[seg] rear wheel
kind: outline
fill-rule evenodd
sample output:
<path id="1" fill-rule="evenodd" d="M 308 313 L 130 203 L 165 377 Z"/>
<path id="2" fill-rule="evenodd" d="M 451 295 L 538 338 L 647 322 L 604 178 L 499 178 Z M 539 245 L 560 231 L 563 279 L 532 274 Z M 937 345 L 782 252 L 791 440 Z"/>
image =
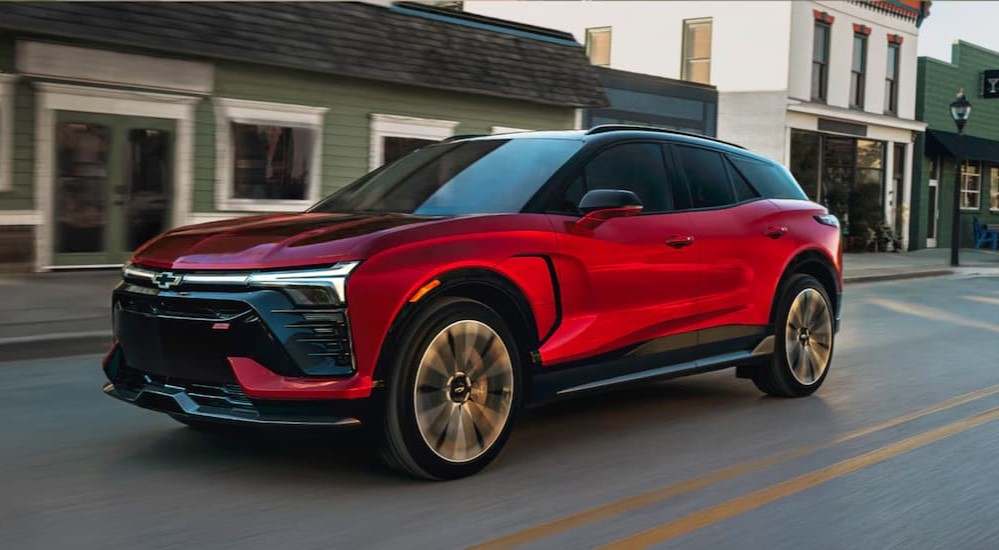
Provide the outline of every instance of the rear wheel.
<path id="1" fill-rule="evenodd" d="M 825 380 L 832 358 L 834 343 L 834 329 L 831 303 L 825 290 L 819 281 L 808 275 L 799 274 L 789 279 L 778 305 L 778 313 L 775 325 L 775 349 L 771 361 L 754 372 L 753 381 L 760 390 L 770 395 L 786 397 L 796 397 L 809 395 L 817 390 Z"/>
<path id="2" fill-rule="evenodd" d="M 447 298 L 431 304 L 412 322 L 399 340 L 400 348 L 389 383 L 386 412 L 382 428 L 382 456 L 390 466 L 414 476 L 431 479 L 451 479 L 470 475 L 480 470 L 495 458 L 508 437 L 514 416 L 520 401 L 520 357 L 515 340 L 501 317 L 483 304 L 467 299 Z"/>

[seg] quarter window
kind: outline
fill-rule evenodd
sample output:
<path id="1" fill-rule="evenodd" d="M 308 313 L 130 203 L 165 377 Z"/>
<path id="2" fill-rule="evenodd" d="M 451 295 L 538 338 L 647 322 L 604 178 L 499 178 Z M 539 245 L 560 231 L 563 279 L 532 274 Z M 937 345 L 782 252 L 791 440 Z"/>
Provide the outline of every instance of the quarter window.
<path id="1" fill-rule="evenodd" d="M 578 204 L 586 192 L 597 189 L 620 189 L 634 192 L 643 202 L 643 212 L 665 212 L 673 209 L 673 202 L 667 182 L 666 170 L 661 147 L 657 144 L 649 143 L 630 143 L 614 146 L 599 153 L 589 161 L 578 178 L 571 184 L 564 195 L 560 205 L 556 205 L 556 211 L 576 213 Z"/>
<path id="2" fill-rule="evenodd" d="M 731 156 L 730 159 L 737 169 L 762 196 L 769 198 L 807 200 L 806 196 L 792 176 L 775 165 L 737 156 Z"/>
<path id="3" fill-rule="evenodd" d="M 709 208 L 730 205 L 736 202 L 735 195 L 720 153 L 704 149 L 693 147 L 680 146 L 676 148 L 680 154 L 684 173 L 692 195 L 693 208 Z"/>

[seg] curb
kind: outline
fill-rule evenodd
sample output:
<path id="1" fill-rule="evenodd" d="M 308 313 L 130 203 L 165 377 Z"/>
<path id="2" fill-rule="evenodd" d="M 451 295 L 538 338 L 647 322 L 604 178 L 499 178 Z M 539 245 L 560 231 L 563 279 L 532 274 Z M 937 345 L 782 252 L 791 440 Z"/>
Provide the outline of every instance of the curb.
<path id="1" fill-rule="evenodd" d="M 934 270 L 915 271 L 861 275 L 849 277 L 844 277 L 844 285 L 849 284 L 913 279 L 945 276 L 954 274 L 956 272 L 952 269 L 938 269 Z"/>
<path id="2" fill-rule="evenodd" d="M 112 331 L 91 331 L 85 332 L 54 333 L 16 337 L 0 338 L 0 362 L 7 361 L 103 353 L 109 349 L 112 339 Z"/>

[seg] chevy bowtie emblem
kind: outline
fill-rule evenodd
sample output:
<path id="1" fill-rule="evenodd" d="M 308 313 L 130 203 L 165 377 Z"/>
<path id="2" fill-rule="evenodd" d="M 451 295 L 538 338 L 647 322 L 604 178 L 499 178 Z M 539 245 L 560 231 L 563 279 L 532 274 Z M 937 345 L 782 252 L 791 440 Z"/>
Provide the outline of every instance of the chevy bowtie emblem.
<path id="1" fill-rule="evenodd" d="M 158 288 L 166 290 L 176 286 L 180 285 L 183 279 L 183 275 L 177 275 L 171 272 L 159 272 L 152 279 L 152 281 Z"/>

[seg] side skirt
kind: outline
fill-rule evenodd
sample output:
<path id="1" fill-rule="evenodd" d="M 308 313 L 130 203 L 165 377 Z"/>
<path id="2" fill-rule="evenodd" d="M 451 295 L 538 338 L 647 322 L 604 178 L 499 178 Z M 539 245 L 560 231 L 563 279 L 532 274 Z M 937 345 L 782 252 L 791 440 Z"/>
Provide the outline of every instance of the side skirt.
<path id="1" fill-rule="evenodd" d="M 620 385 L 652 380 L 661 380 L 737 367 L 740 375 L 746 376 L 753 367 L 771 356 L 774 348 L 774 338 L 768 327 L 740 327 L 739 336 L 709 343 L 678 348 L 646 344 L 633 350 L 586 364 L 576 364 L 568 366 L 542 368 L 534 374 L 531 403 L 538 403 L 583 393 L 611 388 Z M 690 334 L 668 337 L 672 339 L 694 336 Z M 654 353 L 644 353 L 640 350 L 657 349 Z M 661 351 L 664 347 L 673 349 Z"/>

